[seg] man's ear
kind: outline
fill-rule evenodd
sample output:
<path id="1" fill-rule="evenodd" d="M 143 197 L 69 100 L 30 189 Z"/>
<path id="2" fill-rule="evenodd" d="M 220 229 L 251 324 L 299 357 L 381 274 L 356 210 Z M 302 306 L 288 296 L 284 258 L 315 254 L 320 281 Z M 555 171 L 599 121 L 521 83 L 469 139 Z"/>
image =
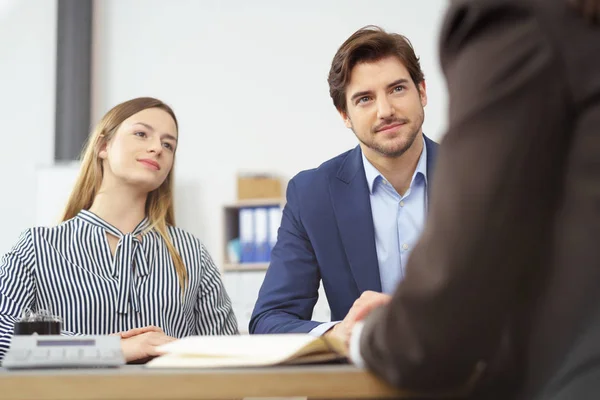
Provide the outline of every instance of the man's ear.
<path id="1" fill-rule="evenodd" d="M 346 127 L 350 129 L 352 129 L 352 124 L 351 120 L 346 111 L 338 110 L 339 113 L 343 120 Z"/>
<path id="2" fill-rule="evenodd" d="M 423 108 L 424 107 L 427 105 L 427 100 L 426 83 L 424 79 L 423 81 L 419 83 L 418 87 L 420 96 L 420 100 Z"/>

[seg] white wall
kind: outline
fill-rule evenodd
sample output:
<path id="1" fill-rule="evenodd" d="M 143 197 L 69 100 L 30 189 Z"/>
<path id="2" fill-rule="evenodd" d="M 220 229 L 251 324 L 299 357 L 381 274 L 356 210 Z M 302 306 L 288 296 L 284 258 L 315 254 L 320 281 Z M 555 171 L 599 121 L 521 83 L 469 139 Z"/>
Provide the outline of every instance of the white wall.
<path id="1" fill-rule="evenodd" d="M 180 121 L 180 143 L 176 166 L 178 221 L 180 226 L 200 236 L 220 265 L 222 260 L 221 206 L 235 199 L 235 175 L 240 170 L 272 171 L 288 179 L 300 170 L 317 166 L 322 162 L 356 145 L 356 138 L 343 125 L 329 97 L 326 79 L 331 61 L 338 47 L 354 31 L 367 24 L 376 24 L 409 37 L 421 59 L 428 85 L 429 103 L 426 109 L 425 133 L 435 139 L 440 138 L 446 123 L 446 92 L 438 64 L 437 49 L 438 32 L 447 1 L 379 0 L 366 1 L 346 0 L 325 1 L 237 0 L 215 1 L 179 0 L 104 0 L 97 3 L 95 12 L 94 89 L 93 114 L 95 121 L 113 105 L 133 97 L 148 95 L 160 98 L 172 105 Z"/>
<path id="2" fill-rule="evenodd" d="M 57 1 L 53 0 L 42 0 L 14 1 L 0 0 L 0 117 L 2 133 L 2 150 L 0 158 L 0 168 L 2 187 L 0 198 L 1 225 L 0 230 L 0 254 L 4 254 L 16 243 L 20 232 L 35 223 L 36 191 L 36 168 L 52 163 L 54 138 L 56 38 Z"/>

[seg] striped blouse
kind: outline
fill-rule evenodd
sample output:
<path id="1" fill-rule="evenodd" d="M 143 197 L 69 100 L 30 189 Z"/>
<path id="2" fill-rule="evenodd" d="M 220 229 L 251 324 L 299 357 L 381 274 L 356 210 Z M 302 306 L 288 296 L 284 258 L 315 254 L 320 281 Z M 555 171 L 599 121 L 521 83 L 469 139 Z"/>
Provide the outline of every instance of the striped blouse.
<path id="1" fill-rule="evenodd" d="M 187 269 L 188 281 L 182 297 L 179 281 L 165 242 L 159 234 L 153 230 L 139 236 L 149 223 L 147 219 L 143 220 L 132 233 L 124 234 L 91 212 L 83 210 L 75 217 L 55 227 L 35 227 L 24 232 L 13 249 L 0 260 L 0 361 L 9 347 L 15 322 L 20 318 L 23 309 L 45 310 L 62 318 L 64 334 L 109 334 L 149 325 L 161 327 L 167 335 L 179 338 L 192 335 L 238 334 L 238 329 L 230 300 L 223 286 L 219 272 L 203 244 L 194 236 L 176 227 L 169 227 L 169 234 Z M 111 252 L 106 234 L 113 235 L 119 239 L 114 256 Z"/>

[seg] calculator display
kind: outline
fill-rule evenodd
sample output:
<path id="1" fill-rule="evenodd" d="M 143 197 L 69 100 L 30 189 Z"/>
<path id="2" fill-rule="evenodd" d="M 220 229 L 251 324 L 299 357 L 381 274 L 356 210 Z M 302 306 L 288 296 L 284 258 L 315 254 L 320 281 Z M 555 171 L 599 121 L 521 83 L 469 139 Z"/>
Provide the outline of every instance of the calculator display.
<path id="1" fill-rule="evenodd" d="M 60 347 L 65 346 L 95 346 L 96 341 L 92 339 L 83 339 L 77 340 L 79 339 L 55 340 L 50 340 L 39 339 L 37 342 L 37 346 L 39 347 L 56 346 Z"/>

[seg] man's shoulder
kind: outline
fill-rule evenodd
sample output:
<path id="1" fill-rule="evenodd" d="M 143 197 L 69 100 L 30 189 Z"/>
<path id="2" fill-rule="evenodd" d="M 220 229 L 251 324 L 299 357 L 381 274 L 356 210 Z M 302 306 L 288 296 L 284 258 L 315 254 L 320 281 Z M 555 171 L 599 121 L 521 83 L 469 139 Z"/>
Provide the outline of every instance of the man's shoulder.
<path id="1" fill-rule="evenodd" d="M 324 162 L 320 165 L 318 167 L 301 171 L 293 177 L 291 181 L 299 188 L 309 187 L 313 188 L 317 185 L 323 184 L 328 182 L 330 178 L 338 175 L 340 169 L 350 154 L 358 149 L 354 148 L 338 155 Z"/>

